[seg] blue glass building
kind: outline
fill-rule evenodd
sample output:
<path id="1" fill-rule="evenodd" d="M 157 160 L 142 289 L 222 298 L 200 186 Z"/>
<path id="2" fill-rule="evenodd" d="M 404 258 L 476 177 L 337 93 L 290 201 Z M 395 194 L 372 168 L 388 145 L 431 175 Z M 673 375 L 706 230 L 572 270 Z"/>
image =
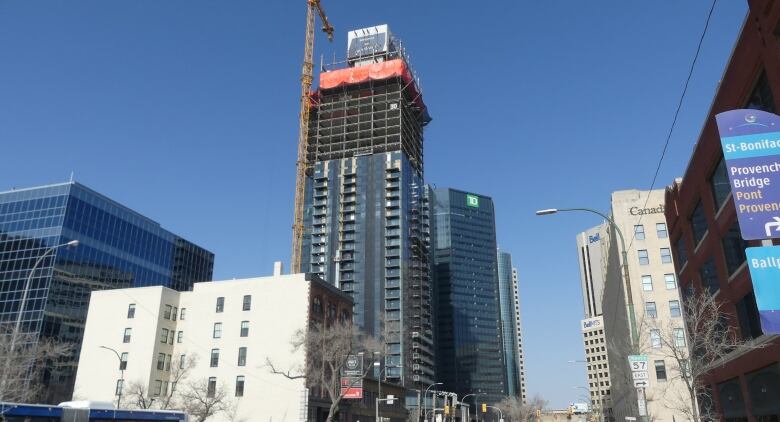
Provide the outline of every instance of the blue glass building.
<path id="1" fill-rule="evenodd" d="M 34 334 L 37 338 L 48 337 L 75 344 L 75 352 L 69 359 L 51 365 L 43 372 L 48 394 L 45 401 L 56 402 L 71 399 L 79 352 L 91 290 L 161 285 L 179 290 L 190 290 L 194 282 L 211 280 L 215 255 L 165 230 L 157 223 L 76 182 L 0 192 L 0 323 L 15 323 L 19 314 L 25 283 L 36 261 L 48 248 L 74 240 L 81 242 L 76 248 L 61 248 L 44 258 L 33 274 L 28 296 L 22 315 L 22 331 Z"/>
<path id="2" fill-rule="evenodd" d="M 502 341 L 506 363 L 507 395 L 523 398 L 521 370 L 522 362 L 520 358 L 522 349 L 520 342 L 520 325 L 519 296 L 517 290 L 516 271 L 513 267 L 511 254 L 498 249 L 497 254 L 499 288 L 502 336 Z"/>
<path id="3" fill-rule="evenodd" d="M 302 270 L 319 275 L 348 293 L 354 300 L 353 321 L 366 332 L 384 339 L 386 348 L 384 377 L 389 381 L 415 388 L 425 387 L 434 381 L 434 357 L 429 249 L 428 209 L 423 192 L 423 128 L 430 120 L 405 56 L 384 25 L 353 32 L 367 35 L 366 46 L 383 39 L 376 48 L 351 50 L 347 66 L 322 73 L 311 116 L 307 157 L 311 172 L 306 181 Z"/>
<path id="4" fill-rule="evenodd" d="M 492 198 L 453 189 L 436 188 L 431 190 L 430 202 L 433 214 L 433 225 L 434 277 L 436 289 L 436 300 L 437 380 L 444 383 L 443 389 L 459 394 L 484 393 L 486 402 L 497 402 L 508 394 L 506 368 L 502 336 L 497 265 L 495 219 Z"/>

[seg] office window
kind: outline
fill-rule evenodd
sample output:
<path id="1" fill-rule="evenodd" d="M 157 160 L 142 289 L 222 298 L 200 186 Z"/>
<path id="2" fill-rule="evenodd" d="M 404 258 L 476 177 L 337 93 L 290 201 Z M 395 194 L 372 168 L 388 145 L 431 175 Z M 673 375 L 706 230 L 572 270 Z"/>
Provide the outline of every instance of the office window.
<path id="1" fill-rule="evenodd" d="M 675 328 L 674 331 L 674 338 L 675 346 L 678 347 L 685 347 L 685 343 L 686 345 L 684 330 L 681 328 Z"/>
<path id="2" fill-rule="evenodd" d="M 177 343 L 182 343 L 183 335 L 183 331 L 178 331 L 177 336 Z"/>
<path id="3" fill-rule="evenodd" d="M 222 323 L 214 323 L 213 330 L 213 338 L 221 338 L 222 330 Z"/>
<path id="4" fill-rule="evenodd" d="M 242 309 L 243 311 L 247 311 L 251 309 L 251 295 L 247 295 L 243 296 L 243 304 Z"/>
<path id="5" fill-rule="evenodd" d="M 178 309 L 177 307 L 173 307 L 172 310 L 172 320 L 175 321 L 177 320 Z"/>
<path id="6" fill-rule="evenodd" d="M 652 280 L 652 276 L 650 275 L 642 275 L 642 285 L 643 291 L 652 291 L 653 289 Z"/>
<path id="7" fill-rule="evenodd" d="M 657 314 L 656 303 L 654 302 L 646 302 L 645 307 L 647 316 L 650 318 L 657 318 Z"/>
<path id="8" fill-rule="evenodd" d="M 681 315 L 681 311 L 680 304 L 679 300 L 671 300 L 670 302 L 669 300 L 670 316 L 673 317 L 680 317 Z"/>
<path id="9" fill-rule="evenodd" d="M 657 329 L 652 329 L 650 330 L 651 338 L 651 347 L 654 348 L 660 348 L 661 346 L 661 342 L 660 331 Z"/>
<path id="10" fill-rule="evenodd" d="M 762 70 L 750 95 L 743 108 L 761 110 L 774 113 L 774 101 L 771 89 L 767 80 L 766 72 Z"/>
<path id="11" fill-rule="evenodd" d="M 163 318 L 166 319 L 170 320 L 171 318 L 172 310 L 172 306 L 170 305 L 165 305 Z"/>
<path id="12" fill-rule="evenodd" d="M 215 396 L 216 388 L 216 377 L 209 377 L 208 381 L 207 390 L 207 397 L 212 398 Z"/>
<path id="13" fill-rule="evenodd" d="M 157 370 L 164 370 L 165 364 L 165 359 L 166 355 L 163 353 L 159 353 L 158 355 L 157 366 Z"/>
<path id="14" fill-rule="evenodd" d="M 133 319 L 135 315 L 136 305 L 137 304 L 132 303 L 128 305 L 127 318 L 129 319 Z"/>
<path id="15" fill-rule="evenodd" d="M 128 352 L 124 352 L 122 353 L 121 353 L 119 370 L 125 370 L 127 366 L 128 358 Z"/>
<path id="16" fill-rule="evenodd" d="M 169 331 L 168 344 L 172 345 L 174 344 L 174 340 L 175 330 L 171 330 Z"/>
<path id="17" fill-rule="evenodd" d="M 700 275 L 702 286 L 709 291 L 710 294 L 713 295 L 719 291 L 720 287 L 719 280 L 716 269 L 714 260 L 712 256 L 700 267 Z"/>
<path id="18" fill-rule="evenodd" d="M 666 225 L 665 223 L 656 223 L 656 230 L 658 239 L 663 238 L 667 238 L 668 236 Z"/>
<path id="19" fill-rule="evenodd" d="M 715 204 L 715 209 L 719 210 L 730 194 L 730 184 L 724 159 L 723 159 L 722 155 L 710 178 L 710 187 L 712 191 Z"/>
<path id="20" fill-rule="evenodd" d="M 741 299 L 735 304 L 737 317 L 739 323 L 741 336 L 743 340 L 749 340 L 760 336 L 763 334 L 760 323 L 760 319 L 755 298 L 754 292 L 750 292 Z"/>
<path id="21" fill-rule="evenodd" d="M 721 241 L 728 270 L 729 276 L 733 275 L 736 271 L 746 260 L 745 248 L 749 245 L 741 238 L 739 223 L 735 221 L 724 236 Z"/>
<path id="22" fill-rule="evenodd" d="M 662 360 L 654 360 L 656 375 L 657 380 L 666 380 L 667 378 L 666 373 L 665 362 Z"/>
<path id="23" fill-rule="evenodd" d="M 186 363 L 186 357 L 183 353 L 180 357 L 179 368 L 181 369 L 185 369 Z"/>
<path id="24" fill-rule="evenodd" d="M 216 303 L 216 312 L 219 313 L 223 312 L 224 308 L 224 297 L 218 297 Z"/>
<path id="25" fill-rule="evenodd" d="M 167 396 L 168 394 L 168 381 L 163 381 L 162 384 L 162 390 L 161 395 L 163 396 Z"/>
<path id="26" fill-rule="evenodd" d="M 661 260 L 662 263 L 672 263 L 672 259 L 671 255 L 670 248 L 660 248 Z"/>
<path id="27" fill-rule="evenodd" d="M 686 244 L 685 243 L 684 238 L 681 234 L 676 243 L 676 246 L 678 257 L 680 267 L 684 266 L 687 262 L 688 257 L 687 256 Z"/>
<path id="28" fill-rule="evenodd" d="M 241 322 L 240 337 L 246 337 L 248 336 L 249 326 L 249 321 L 243 321 Z"/>
<path id="29" fill-rule="evenodd" d="M 665 274 L 664 276 L 666 289 L 668 290 L 672 290 L 676 289 L 677 284 L 676 282 L 676 278 L 674 274 Z"/>
<path id="30" fill-rule="evenodd" d="M 689 218 L 689 222 L 694 236 L 695 245 L 698 245 L 705 235 L 708 229 L 703 207 L 701 200 L 700 199 L 693 212 Z"/>
<path id="31" fill-rule="evenodd" d="M 165 328 L 163 328 L 161 329 L 160 342 L 163 343 L 167 343 L 169 330 Z"/>
<path id="32" fill-rule="evenodd" d="M 238 366 L 245 366 L 246 364 L 247 347 L 240 347 L 238 353 Z"/>
<path id="33" fill-rule="evenodd" d="M 638 250 L 638 254 L 639 264 L 642 265 L 649 265 L 649 258 L 647 250 Z"/>
<path id="34" fill-rule="evenodd" d="M 210 367 L 218 367 L 219 359 L 219 349 L 212 349 L 211 352 L 210 363 Z"/>
<path id="35" fill-rule="evenodd" d="M 236 380 L 235 395 L 237 397 L 242 397 L 244 393 L 244 387 L 245 377 L 243 376 L 237 376 Z"/>
<path id="36" fill-rule="evenodd" d="M 313 314 L 318 315 L 322 315 L 323 313 L 323 307 L 321 298 L 318 296 L 313 298 L 312 305 L 312 310 Z"/>
<path id="37" fill-rule="evenodd" d="M 170 371 L 171 367 L 171 363 L 172 355 L 166 355 L 165 362 L 165 369 L 166 371 Z"/>
<path id="38" fill-rule="evenodd" d="M 185 318 L 186 308 L 181 308 L 180 312 L 180 316 L 179 319 L 181 320 L 185 320 Z"/>
<path id="39" fill-rule="evenodd" d="M 116 383 L 115 394 L 117 396 L 118 396 L 122 395 L 123 385 L 124 380 L 120 379 L 118 379 Z"/>
<path id="40" fill-rule="evenodd" d="M 162 382 L 161 380 L 157 380 L 155 381 L 154 394 L 156 396 L 160 396 L 162 391 Z"/>
<path id="41" fill-rule="evenodd" d="M 680 361 L 680 374 L 686 377 L 690 376 L 689 369 L 689 360 L 685 359 L 681 360 Z"/>
<path id="42" fill-rule="evenodd" d="M 126 328 L 124 331 L 123 343 L 129 343 L 131 339 L 132 332 L 132 328 Z"/>
<path id="43" fill-rule="evenodd" d="M 635 239 L 640 240 L 644 240 L 645 238 L 645 234 L 643 225 L 635 225 L 634 227 L 634 231 Z"/>

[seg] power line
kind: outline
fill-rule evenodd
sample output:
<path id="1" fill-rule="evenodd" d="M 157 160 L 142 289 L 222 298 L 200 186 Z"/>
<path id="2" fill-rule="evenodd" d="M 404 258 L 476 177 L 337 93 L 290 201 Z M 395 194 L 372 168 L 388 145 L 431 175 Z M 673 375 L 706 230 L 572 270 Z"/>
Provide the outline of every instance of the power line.
<path id="1" fill-rule="evenodd" d="M 713 0 L 703 29 L 699 39 L 696 51 L 689 69 L 687 77 L 675 111 L 671 125 L 667 134 L 663 149 L 656 168 L 649 190 L 652 191 L 655 186 L 659 172 L 669 146 L 672 134 L 675 128 L 682 105 L 698 58 L 700 53 L 704 38 L 705 38 L 717 0 Z M 628 245 L 629 250 L 635 239 L 636 230 L 633 230 L 631 240 Z M 643 208 L 647 208 L 649 201 L 650 195 L 648 192 Z M 640 225 L 643 217 L 641 214 L 637 224 Z"/>

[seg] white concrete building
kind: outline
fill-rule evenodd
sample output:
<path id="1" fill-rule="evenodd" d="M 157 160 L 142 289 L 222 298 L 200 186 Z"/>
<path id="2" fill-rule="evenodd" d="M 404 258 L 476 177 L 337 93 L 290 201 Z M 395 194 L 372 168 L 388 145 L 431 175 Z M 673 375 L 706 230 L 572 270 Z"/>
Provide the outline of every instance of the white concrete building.
<path id="1" fill-rule="evenodd" d="M 604 322 L 602 316 L 594 317 L 581 320 L 581 328 L 585 350 L 588 380 L 588 388 L 591 401 L 591 405 L 596 412 L 608 416 L 612 414 L 611 407 L 609 362 L 607 348 L 607 339 L 604 328 Z"/>
<path id="2" fill-rule="evenodd" d="M 292 351 L 291 340 L 298 330 L 305 329 L 311 320 L 329 317 L 351 318 L 352 302 L 343 293 L 313 276 L 304 274 L 280 275 L 280 268 L 274 276 L 237 280 L 197 283 L 191 292 L 178 292 L 162 287 L 149 287 L 92 292 L 73 398 L 116 402 L 121 383 L 120 363 L 115 354 L 104 348 L 111 348 L 119 354 L 124 368 L 124 396 L 128 397 L 130 384 L 136 383 L 144 387 L 150 397 L 160 400 L 174 391 L 181 392 L 193 382 L 203 383 L 211 391 L 223 389 L 236 408 L 235 417 L 256 421 L 290 421 L 305 420 L 311 412 L 303 379 L 292 380 L 270 373 L 266 363 L 267 358 L 278 368 L 298 370 L 304 359 L 303 351 Z M 173 385 L 177 366 L 197 356 L 195 365 L 177 385 Z M 228 415 L 220 414 L 210 419 L 216 422 L 228 421 Z"/>

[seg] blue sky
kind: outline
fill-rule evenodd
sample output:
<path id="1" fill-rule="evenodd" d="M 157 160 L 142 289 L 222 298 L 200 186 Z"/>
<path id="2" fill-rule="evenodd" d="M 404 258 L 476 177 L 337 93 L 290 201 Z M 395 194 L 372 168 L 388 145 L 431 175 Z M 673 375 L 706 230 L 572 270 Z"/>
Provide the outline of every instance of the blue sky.
<path id="1" fill-rule="evenodd" d="M 305 1 L 51 1 L 0 1 L 0 190 L 66 181 L 72 172 L 79 181 L 152 218 L 216 253 L 215 277 L 220 279 L 270 274 L 273 260 L 289 260 L 295 164 L 299 75 L 303 49 Z M 540 219 L 532 213 L 539 208 L 585 206 L 607 210 L 610 192 L 621 189 L 648 188 L 709 7 L 708 2 L 547 1 L 543 2 L 492 1 L 482 2 L 323 0 L 337 33 L 333 44 L 318 36 L 316 54 L 344 56 L 347 30 L 388 22 L 409 50 L 433 119 L 425 135 L 425 169 L 427 182 L 491 195 L 496 203 L 500 247 L 512 253 L 521 278 L 528 389 L 560 407 L 579 399 L 586 381 L 584 369 L 565 362 L 584 357 L 577 324 L 582 315 L 574 235 L 599 221 L 588 215 L 568 214 Z M 746 1 L 720 1 L 717 6 L 659 181 L 662 187 L 683 173 L 746 12 Z"/>

